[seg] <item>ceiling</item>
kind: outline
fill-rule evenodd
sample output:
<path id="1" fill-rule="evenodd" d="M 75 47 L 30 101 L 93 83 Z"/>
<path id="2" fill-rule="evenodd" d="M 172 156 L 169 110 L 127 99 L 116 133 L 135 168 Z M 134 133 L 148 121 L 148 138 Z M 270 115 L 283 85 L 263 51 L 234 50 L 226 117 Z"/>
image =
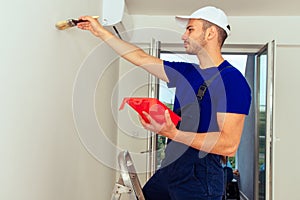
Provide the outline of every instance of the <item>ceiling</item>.
<path id="1" fill-rule="evenodd" d="M 300 16 L 300 0 L 125 0 L 129 14 L 136 15 L 185 15 L 190 14 L 194 11 L 201 7 L 205 6 L 210 5 L 218 7 L 222 9 L 226 12 L 228 16 Z"/>

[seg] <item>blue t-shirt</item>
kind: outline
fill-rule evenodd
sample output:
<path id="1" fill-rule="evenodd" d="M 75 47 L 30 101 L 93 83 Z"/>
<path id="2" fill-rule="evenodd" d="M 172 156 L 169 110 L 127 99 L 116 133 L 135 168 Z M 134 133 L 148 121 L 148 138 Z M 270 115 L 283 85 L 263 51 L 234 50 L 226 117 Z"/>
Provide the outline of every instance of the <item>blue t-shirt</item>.
<path id="1" fill-rule="evenodd" d="M 229 113 L 246 114 L 246 116 L 249 112 L 251 101 L 251 90 L 246 80 L 242 74 L 228 62 L 224 61 L 220 66 L 202 69 L 196 64 L 180 62 L 172 62 L 164 61 L 165 70 L 169 80 L 168 87 L 175 87 L 176 89 L 175 95 L 174 110 L 184 106 L 194 101 L 200 85 L 204 83 L 205 80 L 208 80 L 218 72 L 224 69 L 219 76 L 216 77 L 210 85 L 201 102 L 201 111 L 200 115 L 201 119 L 198 131 L 200 133 L 216 131 L 219 131 L 216 116 L 217 112 Z"/>
<path id="2" fill-rule="evenodd" d="M 168 87 L 176 87 L 174 109 L 175 110 L 195 101 L 199 86 L 212 77 L 217 73 L 221 71 L 220 75 L 213 80 L 200 103 L 200 121 L 197 132 L 200 133 L 219 131 L 217 120 L 217 112 L 227 113 L 248 114 L 251 102 L 251 90 L 245 78 L 239 71 L 225 60 L 220 66 L 202 69 L 196 64 L 180 62 L 172 62 L 164 61 L 165 71 L 169 80 Z M 204 196 L 207 195 L 223 195 L 223 169 L 221 164 L 219 155 L 203 152 L 193 148 L 177 142 L 172 141 L 167 145 L 166 152 L 166 156 L 161 166 L 166 166 L 171 165 L 170 170 L 175 172 L 172 174 L 181 174 L 192 166 L 195 175 L 201 183 L 199 186 Z"/>

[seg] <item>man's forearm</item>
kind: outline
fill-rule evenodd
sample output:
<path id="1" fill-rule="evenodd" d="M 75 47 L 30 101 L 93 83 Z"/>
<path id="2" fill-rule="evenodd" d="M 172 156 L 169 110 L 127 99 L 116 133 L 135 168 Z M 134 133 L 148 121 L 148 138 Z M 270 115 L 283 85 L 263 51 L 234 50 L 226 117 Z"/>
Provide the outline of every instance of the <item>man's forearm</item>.
<path id="1" fill-rule="evenodd" d="M 101 36 L 100 38 L 108 44 L 114 51 L 125 59 L 134 64 L 138 66 L 140 66 L 143 64 L 142 61 L 144 57 L 149 56 L 149 55 L 145 53 L 142 49 L 132 44 L 122 40 L 114 35 L 108 31 L 104 33 L 106 34 L 101 34 Z"/>
<path id="2" fill-rule="evenodd" d="M 123 58 L 137 66 L 141 67 L 150 73 L 162 80 L 168 82 L 168 79 L 163 67 L 163 61 L 160 59 L 156 57 L 150 55 L 145 52 L 140 48 L 132 44 L 122 40 L 111 33 L 107 31 L 107 32 L 99 37 L 104 41 L 117 53 Z"/>
<path id="3" fill-rule="evenodd" d="M 173 140 L 179 142 L 191 147 L 208 153 L 212 153 L 220 155 L 229 156 L 233 156 L 235 153 L 239 144 L 239 142 L 235 143 L 220 132 L 199 133 L 189 132 L 178 130 L 177 134 L 169 137 Z"/>
<path id="4" fill-rule="evenodd" d="M 122 57 L 135 65 L 142 67 L 150 73 L 163 80 L 169 82 L 164 70 L 163 61 L 160 59 L 150 55 L 145 52 L 140 48 L 132 44 L 122 40 L 107 30 L 96 20 L 89 16 L 85 16 L 80 18 L 84 21 L 77 24 L 78 28 L 85 30 L 89 30 L 91 33 L 105 42 L 118 54 Z"/>

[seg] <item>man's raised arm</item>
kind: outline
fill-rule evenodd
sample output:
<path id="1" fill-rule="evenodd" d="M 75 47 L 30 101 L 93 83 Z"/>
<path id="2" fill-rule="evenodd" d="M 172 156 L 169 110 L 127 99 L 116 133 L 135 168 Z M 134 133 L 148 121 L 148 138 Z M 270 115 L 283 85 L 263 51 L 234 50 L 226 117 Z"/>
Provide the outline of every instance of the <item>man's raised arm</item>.
<path id="1" fill-rule="evenodd" d="M 156 57 L 150 55 L 145 52 L 140 48 L 134 45 L 120 39 L 113 34 L 107 30 L 100 24 L 98 20 L 93 18 L 89 16 L 85 16 L 78 18 L 85 21 L 84 22 L 78 23 L 77 27 L 83 30 L 89 30 L 91 33 L 105 42 L 115 51 L 122 57 L 137 66 L 141 67 L 150 73 L 162 80 L 168 82 L 168 79 L 164 69 L 163 62 L 162 60 Z"/>

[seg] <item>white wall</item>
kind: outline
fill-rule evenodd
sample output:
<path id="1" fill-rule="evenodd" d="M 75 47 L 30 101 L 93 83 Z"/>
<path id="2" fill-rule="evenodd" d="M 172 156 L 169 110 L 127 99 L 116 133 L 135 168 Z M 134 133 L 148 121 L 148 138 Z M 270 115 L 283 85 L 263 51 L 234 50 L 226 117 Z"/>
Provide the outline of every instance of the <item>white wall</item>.
<path id="1" fill-rule="evenodd" d="M 232 32 L 229 38 L 227 39 L 226 44 L 264 44 L 267 42 L 275 39 L 279 43 L 295 44 L 300 44 L 300 39 L 297 33 L 300 28 L 299 19 L 300 21 L 300 16 L 296 16 L 292 17 L 288 16 L 270 16 L 266 17 L 262 16 L 246 16 L 240 17 L 232 16 L 228 18 L 231 26 Z M 157 16 L 135 15 L 131 18 L 133 18 L 135 30 L 138 30 L 138 34 L 134 34 L 133 41 L 136 42 L 148 42 L 153 37 L 166 43 L 182 43 L 180 36 L 184 33 L 184 28 L 178 27 L 173 16 Z M 162 31 L 168 31 L 168 35 L 159 33 Z"/>
<path id="2" fill-rule="evenodd" d="M 278 200 L 289 198 L 290 199 L 300 199 L 300 194 L 297 189 L 299 189 L 300 176 L 297 172 L 299 169 L 300 162 L 298 158 L 299 146 L 299 115 L 300 111 L 299 102 L 300 95 L 298 91 L 300 84 L 299 74 L 300 70 L 298 65 L 300 52 L 300 46 L 278 46 L 276 55 L 277 63 L 275 82 L 276 83 L 275 98 L 275 129 L 274 127 L 276 143 L 275 144 L 275 158 L 274 162 L 275 168 L 275 175 L 274 180 L 275 184 L 274 195 Z"/>
<path id="3" fill-rule="evenodd" d="M 1 123 L 0 128 L 0 156 L 1 160 L 0 171 L 0 199 L 13 200 L 54 200 L 110 199 L 111 192 L 115 178 L 115 171 L 99 162 L 88 153 L 80 141 L 78 135 L 73 118 L 72 103 L 72 95 L 74 82 L 78 71 L 83 61 L 99 41 L 87 33 L 74 29 L 63 31 L 56 30 L 54 25 L 57 21 L 86 14 L 99 15 L 101 1 L 97 0 L 88 1 L 78 0 L 72 1 L 68 0 L 60 1 L 31 0 L 25 1 L 6 1 L 1 7 L 0 15 L 3 20 L 1 25 L 0 52 L 1 57 L 0 76 L 1 106 L 0 119 Z M 102 84 L 113 84 L 116 78 L 111 78 Z M 119 74 L 117 69 L 112 75 Z M 114 152 L 105 152 L 114 156 Z M 112 136 L 112 140 L 116 140 L 116 137 Z M 116 128 L 111 124 L 112 129 Z"/>
<path id="4" fill-rule="evenodd" d="M 119 127 L 118 138 L 118 147 L 128 150 L 130 153 L 134 162 L 136 170 L 138 174 L 140 181 L 143 186 L 146 181 L 146 177 L 147 153 L 140 153 L 147 151 L 147 139 L 149 136 L 147 132 L 141 125 L 138 119 L 137 114 L 128 104 L 126 104 L 123 111 L 122 109 L 118 114 L 118 122 Z M 148 73 L 141 69 L 136 67 L 123 59 L 122 59 L 120 63 L 120 76 L 118 84 L 119 84 L 119 106 L 125 97 L 148 97 Z"/>

